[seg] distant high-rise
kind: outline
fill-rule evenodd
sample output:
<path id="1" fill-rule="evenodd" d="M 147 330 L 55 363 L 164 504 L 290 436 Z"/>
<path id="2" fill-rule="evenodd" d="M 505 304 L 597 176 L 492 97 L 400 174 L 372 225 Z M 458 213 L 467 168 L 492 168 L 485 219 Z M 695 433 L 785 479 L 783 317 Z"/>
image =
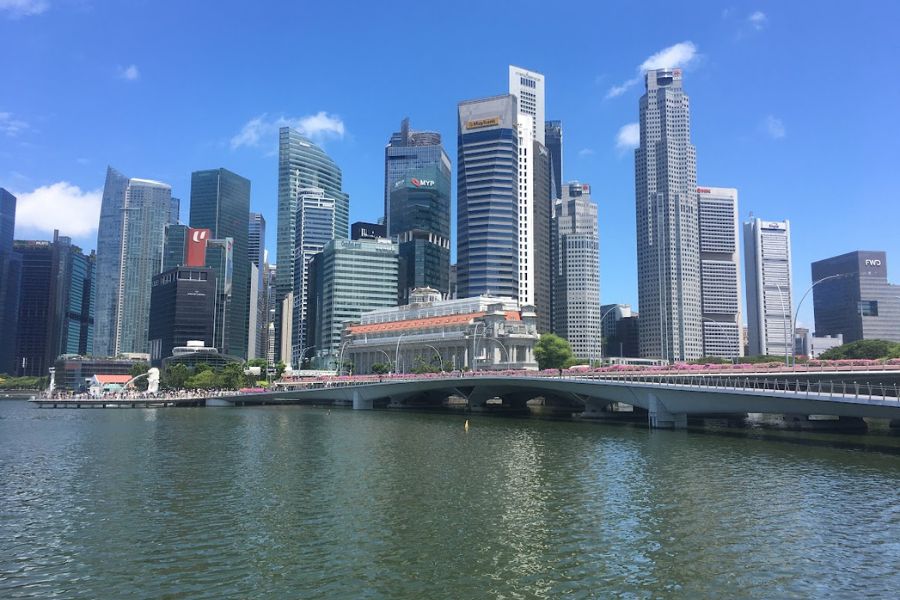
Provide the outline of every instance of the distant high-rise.
<path id="1" fill-rule="evenodd" d="M 296 219 L 297 227 L 295 245 L 296 256 L 293 262 L 294 277 L 292 320 L 291 366 L 299 366 L 309 348 L 306 329 L 308 323 L 306 315 L 309 293 L 309 264 L 315 254 L 321 252 L 328 243 L 335 238 L 336 214 L 336 201 L 326 195 L 325 190 L 318 188 L 305 188 L 298 191 L 298 209 Z"/>
<path id="2" fill-rule="evenodd" d="M 205 346 L 210 347 L 214 345 L 213 333 L 216 287 L 216 274 L 213 268 L 180 266 L 153 276 L 151 298 L 151 312 L 149 328 L 150 358 L 152 366 L 160 367 L 164 359 L 172 355 L 173 348 L 186 346 L 188 341 L 203 341 Z"/>
<path id="3" fill-rule="evenodd" d="M 387 228 L 385 224 L 381 223 L 374 223 L 358 221 L 351 224 L 351 240 L 386 238 L 388 237 Z"/>
<path id="4" fill-rule="evenodd" d="M 732 188 L 698 187 L 698 202 L 701 272 L 702 309 L 704 356 L 731 358 L 744 355 L 740 331 L 742 324 L 740 306 L 740 278 L 738 230 L 738 191 Z"/>
<path id="5" fill-rule="evenodd" d="M 517 126 L 518 112 L 515 95 L 502 95 L 488 98 L 461 102 L 458 107 L 457 250 L 457 274 L 458 296 L 465 298 L 484 295 L 518 298 L 519 199 L 519 154 Z"/>
<path id="6" fill-rule="evenodd" d="M 747 295 L 747 315 L 750 355 L 766 355 L 785 356 L 791 353 L 793 345 L 791 333 L 792 308 L 790 226 L 788 221 L 765 221 L 757 218 L 744 223 L 744 252 Z"/>
<path id="7" fill-rule="evenodd" d="M 600 303 L 598 206 L 590 199 L 590 185 L 572 181 L 563 187 L 563 198 L 555 203 L 553 226 L 554 256 L 554 272 L 553 331 L 569 342 L 576 357 L 583 359 L 597 359 L 601 357 L 601 322 Z"/>
<path id="8" fill-rule="evenodd" d="M 172 194 L 172 188 L 167 184 L 147 179 L 129 179 L 125 191 L 125 200 L 122 212 L 122 236 L 120 250 L 120 275 L 105 280 L 100 278 L 100 238 L 106 236 L 102 230 L 97 235 L 97 263 L 98 294 L 108 286 L 116 288 L 116 295 L 112 313 L 115 317 L 111 356 L 126 353 L 149 353 L 148 330 L 150 319 L 150 290 L 154 275 L 158 274 L 161 265 L 166 226 L 169 222 Z M 96 346 L 100 328 L 96 326 L 94 337 L 94 354 L 99 354 Z M 100 221 L 103 228 L 103 209 L 101 208 Z"/>
<path id="9" fill-rule="evenodd" d="M 886 253 L 882 251 L 856 251 L 818 261 L 811 264 L 812 280 L 819 281 L 828 277 L 834 277 L 816 285 L 813 289 L 815 336 L 842 335 L 844 343 L 865 339 L 878 339 L 900 342 L 900 286 L 888 283 Z"/>
<path id="10" fill-rule="evenodd" d="M 386 225 L 391 236 L 397 234 L 392 234 L 390 196 L 395 182 L 408 176 L 411 171 L 427 168 L 436 168 L 450 177 L 450 160 L 443 147 L 440 133 L 431 131 L 416 131 L 410 129 L 408 117 L 401 121 L 400 131 L 393 133 L 385 147 L 384 215 Z"/>
<path id="11" fill-rule="evenodd" d="M 315 187 L 323 190 L 325 196 L 334 202 L 334 238 L 347 238 L 349 223 L 349 196 L 342 189 L 342 171 L 323 150 L 292 128 L 284 127 L 279 130 L 278 208 L 276 263 L 283 267 L 277 270 L 276 303 L 278 312 L 276 323 L 282 323 L 283 298 L 295 288 L 294 276 L 295 246 L 298 235 L 298 195 L 301 190 Z M 288 362 L 292 357 L 279 355 L 282 347 L 291 347 L 291 340 L 283 344 L 281 338 L 284 328 L 279 326 L 276 330 L 276 351 L 279 359 Z"/>
<path id="12" fill-rule="evenodd" d="M 509 78 L 509 93 L 517 98 L 517 105 L 518 113 L 529 116 L 532 139 L 545 145 L 545 111 L 544 76 L 536 72 L 510 65 L 508 70 Z"/>
<path id="13" fill-rule="evenodd" d="M 398 273 L 398 245 L 382 237 L 376 240 L 333 240 L 327 244 L 321 253 L 315 255 L 309 266 L 309 291 L 306 318 L 307 344 L 315 349 L 306 357 L 315 356 L 316 366 L 323 368 L 336 368 L 345 324 L 352 321 L 358 321 L 362 314 L 380 308 L 396 306 Z"/>
<path id="14" fill-rule="evenodd" d="M 640 349 L 643 357 L 682 361 L 698 358 L 702 355 L 701 296 L 695 149 L 690 140 L 690 110 L 688 96 L 682 91 L 682 69 L 649 70 L 645 76 L 646 93 L 640 99 L 640 146 L 635 150 L 638 289 L 640 312 Z"/>
<path id="15" fill-rule="evenodd" d="M 443 165 L 409 170 L 403 177 L 393 182 L 390 197 L 389 235 L 399 243 L 400 268 L 397 304 L 403 305 L 408 303 L 409 293 L 415 288 L 429 287 L 437 290 L 442 294 L 447 294 L 449 290 L 450 242 L 450 170 Z"/>
<path id="16" fill-rule="evenodd" d="M 222 347 L 218 350 L 225 354 L 246 358 L 247 353 L 248 319 L 250 304 L 250 262 L 248 258 L 248 226 L 251 184 L 249 180 L 226 169 L 221 168 L 192 172 L 191 181 L 190 224 L 191 228 L 205 228 L 210 230 L 213 239 L 233 239 L 232 285 L 229 314 L 226 321 Z M 223 278 L 223 273 L 216 272 L 217 279 Z"/>
<path id="17" fill-rule="evenodd" d="M 86 354 L 91 351 L 93 322 L 92 293 L 94 289 L 93 272 L 94 254 L 86 255 L 66 237 L 54 232 L 54 241 L 15 241 L 15 248 L 22 261 L 22 272 L 17 330 L 15 338 L 10 338 L 15 350 L 16 373 L 21 376 L 47 376 L 47 370 L 61 354 Z"/>
<path id="18" fill-rule="evenodd" d="M 248 255 L 251 265 L 250 296 L 250 306 L 248 322 L 248 358 L 265 358 L 267 327 L 267 317 L 265 281 L 267 268 L 265 263 L 266 247 L 266 221 L 261 213 L 250 213 L 248 245 Z"/>
<path id="19" fill-rule="evenodd" d="M 558 120 L 553 120 L 545 122 L 545 145 L 550 155 L 551 171 L 551 181 L 552 199 L 558 199 L 562 197 L 562 185 L 563 177 L 562 164 L 563 138 L 562 123 Z"/>
<path id="20" fill-rule="evenodd" d="M 4 338 L 15 341 L 18 318 L 19 294 L 21 271 L 21 256 L 14 251 L 14 239 L 16 204 L 17 198 L 4 188 L 0 188 L 0 331 L 4 331 Z M 15 343 L 2 343 L 0 347 L 0 373 L 15 373 Z"/>

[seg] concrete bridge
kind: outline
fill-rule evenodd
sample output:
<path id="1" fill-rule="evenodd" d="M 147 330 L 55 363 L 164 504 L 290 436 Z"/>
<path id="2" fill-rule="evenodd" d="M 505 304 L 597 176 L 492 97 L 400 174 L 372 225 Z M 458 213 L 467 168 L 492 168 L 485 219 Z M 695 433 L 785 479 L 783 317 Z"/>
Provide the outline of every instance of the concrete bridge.
<path id="1" fill-rule="evenodd" d="M 606 378 L 589 376 L 559 377 L 512 375 L 480 375 L 417 378 L 356 382 L 322 382 L 294 390 L 207 398 L 207 406 L 243 406 L 269 404 L 341 404 L 364 410 L 384 405 L 398 408 L 442 406 L 447 397 L 454 396 L 464 399 L 466 408 L 471 411 L 525 408 L 528 401 L 535 398 L 543 398 L 544 405 L 590 417 L 602 416 L 614 402 L 627 404 L 647 411 L 650 427 L 679 428 L 686 426 L 688 416 L 758 413 L 814 415 L 900 419 L 900 400 L 897 386 L 805 381 L 798 379 L 753 379 L 749 377 L 685 376 L 667 378 L 648 376 Z"/>

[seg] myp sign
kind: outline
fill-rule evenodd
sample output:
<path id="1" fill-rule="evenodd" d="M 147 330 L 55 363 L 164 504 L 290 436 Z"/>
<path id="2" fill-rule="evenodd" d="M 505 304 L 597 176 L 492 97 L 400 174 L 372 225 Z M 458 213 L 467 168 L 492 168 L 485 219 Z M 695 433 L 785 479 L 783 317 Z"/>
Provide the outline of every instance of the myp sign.
<path id="1" fill-rule="evenodd" d="M 410 183 L 415 187 L 435 187 L 435 180 L 428 179 L 410 178 Z"/>
<path id="2" fill-rule="evenodd" d="M 405 187 L 415 189 L 425 188 L 427 189 L 436 187 L 436 181 L 432 179 L 413 177 L 406 179 L 402 179 L 395 182 L 393 188 L 397 189 Z"/>

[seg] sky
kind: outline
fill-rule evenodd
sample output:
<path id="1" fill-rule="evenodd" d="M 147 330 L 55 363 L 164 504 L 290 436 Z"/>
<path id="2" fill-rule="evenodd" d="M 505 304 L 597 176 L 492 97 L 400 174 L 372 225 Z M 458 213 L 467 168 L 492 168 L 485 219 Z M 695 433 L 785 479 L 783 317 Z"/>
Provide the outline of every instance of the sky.
<path id="1" fill-rule="evenodd" d="M 810 284 L 810 262 L 857 249 L 887 251 L 890 280 L 900 283 L 900 187 L 900 79 L 898 75 L 900 2 L 844 2 L 753 2 L 513 2 L 309 2 L 0 0 L 0 184 L 19 197 L 16 232 L 18 239 L 49 239 L 56 228 L 88 250 L 95 247 L 101 193 L 107 164 L 130 176 L 165 181 L 182 200 L 182 222 L 188 222 L 191 171 L 223 166 L 252 180 L 251 210 L 263 213 L 267 222 L 267 246 L 274 262 L 277 192 L 276 131 L 282 123 L 298 127 L 323 146 L 343 170 L 344 187 L 351 197 L 351 220 L 377 220 L 383 208 L 383 147 L 406 115 L 414 128 L 441 131 L 447 151 L 456 164 L 456 103 L 506 92 L 508 65 L 513 64 L 545 74 L 547 119 L 562 119 L 564 131 L 563 178 L 588 183 L 599 206 L 602 303 L 637 303 L 634 198 L 634 154 L 642 68 L 682 66 L 691 112 L 699 185 L 739 188 L 740 218 L 791 219 L 795 303 Z M 811 324 L 811 301 L 800 309 L 800 324 Z"/>

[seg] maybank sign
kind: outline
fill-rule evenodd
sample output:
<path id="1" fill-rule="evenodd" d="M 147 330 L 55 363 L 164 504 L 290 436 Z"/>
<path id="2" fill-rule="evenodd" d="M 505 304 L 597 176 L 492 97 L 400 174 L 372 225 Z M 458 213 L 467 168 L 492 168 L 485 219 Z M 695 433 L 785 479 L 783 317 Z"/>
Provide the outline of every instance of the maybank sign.
<path id="1" fill-rule="evenodd" d="M 466 129 L 468 130 L 477 129 L 496 126 L 500 126 L 500 116 L 494 117 L 470 120 L 466 122 Z"/>

